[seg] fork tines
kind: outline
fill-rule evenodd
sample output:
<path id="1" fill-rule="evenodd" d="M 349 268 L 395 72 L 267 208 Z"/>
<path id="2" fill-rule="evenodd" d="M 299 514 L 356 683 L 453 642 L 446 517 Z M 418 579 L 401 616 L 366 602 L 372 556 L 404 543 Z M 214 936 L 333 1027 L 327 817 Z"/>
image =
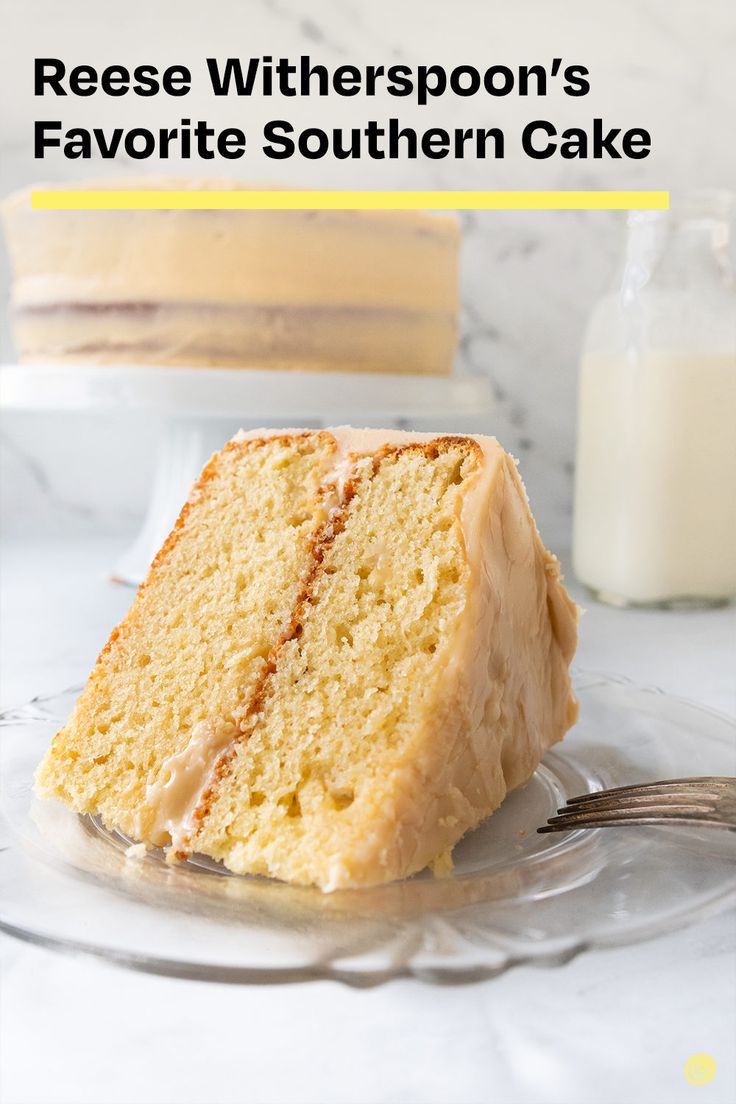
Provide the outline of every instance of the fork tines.
<path id="1" fill-rule="evenodd" d="M 736 829 L 736 778 L 702 777 L 671 779 L 601 791 L 570 798 L 565 807 L 558 809 L 558 815 L 550 818 L 547 824 L 537 830 L 541 833 L 561 831 L 575 828 L 685 823 L 696 825 L 718 825 Z"/>
<path id="2" fill-rule="evenodd" d="M 652 794 L 656 795 L 666 792 L 681 794 L 699 793 L 701 790 L 716 793 L 733 786 L 733 780 L 725 777 L 703 776 L 663 780 L 620 787 L 585 794 L 569 798 L 566 805 L 589 803 L 603 797 Z"/>

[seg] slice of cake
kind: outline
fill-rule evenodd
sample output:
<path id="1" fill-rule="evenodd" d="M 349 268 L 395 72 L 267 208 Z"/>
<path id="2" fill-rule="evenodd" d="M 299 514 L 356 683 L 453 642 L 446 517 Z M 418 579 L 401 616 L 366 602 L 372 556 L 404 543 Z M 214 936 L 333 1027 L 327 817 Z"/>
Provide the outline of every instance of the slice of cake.
<path id="1" fill-rule="evenodd" d="M 23 362 L 114 363 L 449 374 L 456 345 L 458 302 L 458 230 L 456 218 L 419 212 L 341 211 L 33 211 L 30 190 L 11 196 L 2 206 L 14 278 L 12 300 L 15 341 Z M 230 181 L 128 180 L 74 186 L 80 189 L 243 189 L 244 185 Z"/>
<path id="2" fill-rule="evenodd" d="M 576 721 L 577 708 L 567 672 L 576 644 L 577 609 L 562 586 L 558 562 L 542 547 L 514 461 L 493 438 L 408 434 L 342 428 L 315 432 L 291 430 L 242 433 L 210 461 L 127 615 L 104 649 L 67 725 L 58 733 L 37 774 L 38 793 L 62 798 L 82 813 L 99 813 L 107 826 L 182 858 L 196 850 L 221 861 L 232 870 L 329 888 L 366 886 L 404 877 L 434 862 L 530 777 L 547 749 Z"/>

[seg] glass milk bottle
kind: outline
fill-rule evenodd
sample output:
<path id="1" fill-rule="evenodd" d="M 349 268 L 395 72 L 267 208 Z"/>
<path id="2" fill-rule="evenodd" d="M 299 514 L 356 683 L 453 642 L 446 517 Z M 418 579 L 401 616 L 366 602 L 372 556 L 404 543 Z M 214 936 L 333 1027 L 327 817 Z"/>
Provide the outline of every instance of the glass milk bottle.
<path id="1" fill-rule="evenodd" d="M 602 299 L 594 311 L 585 340 L 580 377 L 573 564 L 578 578 L 602 600 L 616 605 L 693 606 L 720 604 L 736 596 L 736 296 L 728 251 L 730 200 L 728 193 L 701 193 L 669 211 L 630 213 L 626 262 L 618 290 Z"/>

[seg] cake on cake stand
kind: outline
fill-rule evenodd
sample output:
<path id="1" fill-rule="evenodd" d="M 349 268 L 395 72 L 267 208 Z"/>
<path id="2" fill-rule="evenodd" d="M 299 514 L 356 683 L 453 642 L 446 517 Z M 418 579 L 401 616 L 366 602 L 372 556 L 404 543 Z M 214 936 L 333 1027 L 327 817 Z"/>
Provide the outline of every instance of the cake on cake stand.
<path id="1" fill-rule="evenodd" d="M 302 426 L 311 428 L 348 423 L 364 426 L 411 428 L 455 432 L 467 431 L 465 423 L 483 421 L 494 409 L 491 381 L 485 377 L 284 371 L 243 368 L 184 368 L 153 366 L 81 366 L 65 365 L 7 365 L 0 368 L 0 408 L 5 411 L 115 413 L 156 416 L 161 424 L 157 461 L 143 523 L 133 543 L 110 571 L 113 580 L 135 586 L 142 581 L 153 558 L 170 531 L 191 486 L 210 455 L 240 428 Z"/>

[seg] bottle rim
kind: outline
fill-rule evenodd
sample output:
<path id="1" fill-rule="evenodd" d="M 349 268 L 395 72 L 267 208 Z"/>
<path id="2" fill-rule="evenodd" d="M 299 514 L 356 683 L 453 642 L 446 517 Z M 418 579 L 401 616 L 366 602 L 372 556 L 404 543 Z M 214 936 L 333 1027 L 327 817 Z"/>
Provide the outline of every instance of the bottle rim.
<path id="1" fill-rule="evenodd" d="M 628 215 L 628 224 L 636 224 L 656 222 L 667 220 L 717 222 L 729 222 L 736 210 L 736 192 L 725 188 L 700 188 L 671 192 L 669 207 L 663 210 L 631 210 Z"/>

